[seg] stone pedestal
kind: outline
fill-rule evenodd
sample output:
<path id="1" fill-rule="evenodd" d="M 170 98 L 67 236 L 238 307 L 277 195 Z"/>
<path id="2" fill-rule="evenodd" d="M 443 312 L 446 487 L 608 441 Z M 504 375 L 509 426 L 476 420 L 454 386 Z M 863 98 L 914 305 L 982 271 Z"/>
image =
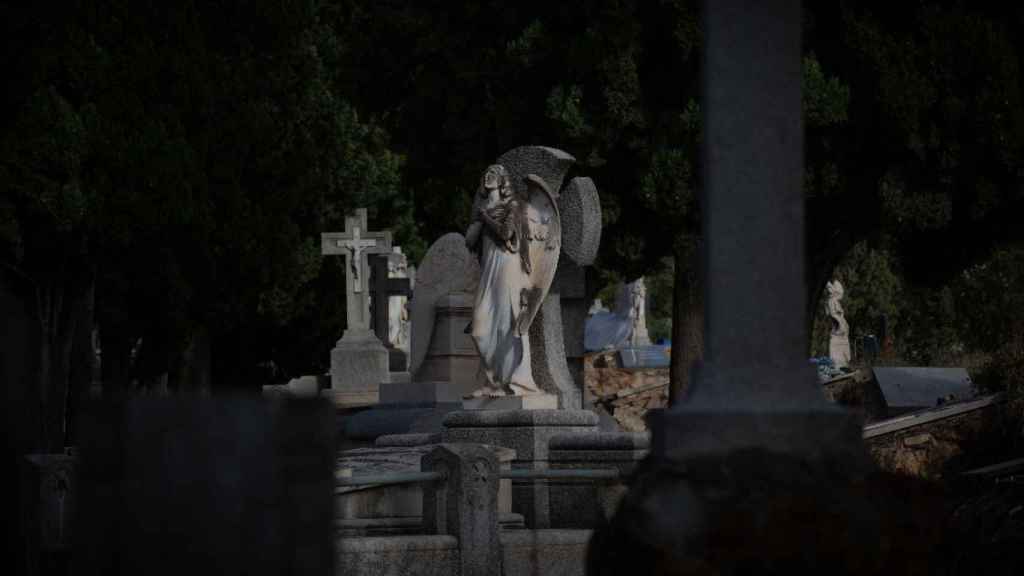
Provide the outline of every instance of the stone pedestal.
<path id="1" fill-rule="evenodd" d="M 435 306 L 435 321 L 433 333 L 424 360 L 414 375 L 414 380 L 424 382 L 452 382 L 471 392 L 479 387 L 481 382 L 479 355 L 470 335 L 464 332 L 471 321 L 474 295 L 469 293 L 453 293 L 440 297 Z"/>
<path id="2" fill-rule="evenodd" d="M 573 479 L 554 479 L 549 481 L 549 502 L 551 527 L 557 529 L 591 529 L 612 518 L 627 489 L 627 481 L 636 469 L 638 464 L 649 453 L 649 436 L 645 433 L 599 433 L 567 434 L 554 437 L 549 444 L 549 467 L 553 469 L 616 469 L 619 473 L 619 479 L 614 481 L 600 481 Z"/>
<path id="3" fill-rule="evenodd" d="M 393 485 L 366 485 L 341 487 L 335 490 L 335 528 L 344 536 L 417 534 L 422 532 L 424 483 Z M 433 442 L 409 443 L 403 446 L 387 445 L 348 450 L 339 454 L 335 473 L 337 477 L 347 477 L 420 471 L 422 458 L 438 446 L 436 437 Z M 522 518 L 511 512 L 511 480 L 504 479 L 499 481 L 497 508 L 501 524 L 522 524 Z M 507 470 L 514 457 L 513 450 L 494 446 L 484 446 L 496 456 L 500 469 Z"/>
<path id="4" fill-rule="evenodd" d="M 598 416 L 592 412 L 583 410 L 473 410 L 451 412 L 444 420 L 443 441 L 452 443 L 465 442 L 489 444 L 513 449 L 516 455 L 511 464 L 511 469 L 547 469 L 549 465 L 549 444 L 552 438 L 559 435 L 597 432 Z M 550 527 L 548 482 L 543 480 L 513 480 L 512 485 L 512 510 L 523 515 L 527 528 L 538 529 Z"/>
<path id="5" fill-rule="evenodd" d="M 347 330 L 342 338 L 331 352 L 331 389 L 322 393 L 339 406 L 356 406 L 378 403 L 380 382 L 389 382 L 389 352 L 371 330 Z"/>

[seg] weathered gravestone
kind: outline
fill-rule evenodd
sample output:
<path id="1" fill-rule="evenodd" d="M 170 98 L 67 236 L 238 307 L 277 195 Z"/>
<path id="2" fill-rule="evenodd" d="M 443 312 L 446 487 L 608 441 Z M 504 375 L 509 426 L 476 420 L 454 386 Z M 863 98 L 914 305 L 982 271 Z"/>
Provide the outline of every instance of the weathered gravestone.
<path id="1" fill-rule="evenodd" d="M 257 398 L 220 398 L 143 399 L 85 406 L 82 415 L 77 519 L 74 531 L 73 569 L 77 574 L 331 574 L 334 568 L 332 495 L 334 487 L 333 408 L 321 398 L 272 402 Z"/>
<path id="2" fill-rule="evenodd" d="M 344 233 L 325 233 L 321 234 L 323 255 L 345 255 L 346 283 L 347 328 L 331 353 L 331 389 L 326 391 L 338 405 L 361 405 L 372 404 L 378 402 L 379 384 L 389 379 L 389 353 L 371 328 L 369 278 L 370 272 L 368 258 L 369 254 L 387 254 L 392 251 L 390 231 L 372 232 L 368 230 L 366 209 L 357 209 L 354 216 L 346 217 Z"/>
<path id="3" fill-rule="evenodd" d="M 453 403 L 479 386 L 479 359 L 465 328 L 469 324 L 473 295 L 479 281 L 480 269 L 477 260 L 466 248 L 463 235 L 450 232 L 435 242 L 424 257 L 416 273 L 416 287 L 411 304 L 411 347 L 410 370 L 414 383 L 441 382 L 453 382 L 452 393 L 444 397 Z"/>

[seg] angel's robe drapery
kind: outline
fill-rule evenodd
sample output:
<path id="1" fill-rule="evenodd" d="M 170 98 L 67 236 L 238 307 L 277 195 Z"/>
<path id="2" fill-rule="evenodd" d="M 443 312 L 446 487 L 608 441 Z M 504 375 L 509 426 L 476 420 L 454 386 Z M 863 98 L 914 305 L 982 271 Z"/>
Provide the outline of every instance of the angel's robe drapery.
<path id="1" fill-rule="evenodd" d="M 529 337 L 526 333 L 521 337 L 515 332 L 521 310 L 523 290 L 527 288 L 529 280 L 522 267 L 520 254 L 507 250 L 503 244 L 497 244 L 492 235 L 484 233 L 481 239 L 481 275 L 474 305 L 472 323 L 472 336 L 481 357 L 482 367 L 491 385 L 497 387 L 508 385 L 514 393 L 535 392 L 539 390 L 534 381 L 531 370 Z"/>

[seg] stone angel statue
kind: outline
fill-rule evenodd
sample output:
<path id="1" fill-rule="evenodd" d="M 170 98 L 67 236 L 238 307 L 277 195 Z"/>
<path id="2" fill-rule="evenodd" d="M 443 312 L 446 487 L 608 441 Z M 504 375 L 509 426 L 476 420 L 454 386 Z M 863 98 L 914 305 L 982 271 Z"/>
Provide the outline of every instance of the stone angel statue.
<path id="1" fill-rule="evenodd" d="M 534 174 L 526 175 L 521 186 L 514 186 L 506 167 L 492 164 L 484 173 L 474 201 L 473 220 L 466 233 L 466 243 L 471 251 L 478 253 L 481 266 L 481 276 L 475 295 L 472 319 L 466 330 L 472 337 L 480 356 L 486 383 L 474 396 L 528 395 L 542 392 L 534 381 L 531 364 L 529 329 L 551 286 L 557 268 L 561 245 L 561 226 L 556 196 L 544 179 Z"/>

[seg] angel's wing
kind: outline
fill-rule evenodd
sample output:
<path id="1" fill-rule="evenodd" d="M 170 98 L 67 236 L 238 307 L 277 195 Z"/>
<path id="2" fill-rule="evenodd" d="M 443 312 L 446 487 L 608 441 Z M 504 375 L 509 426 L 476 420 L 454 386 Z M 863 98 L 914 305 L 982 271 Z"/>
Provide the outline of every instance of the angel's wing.
<path id="1" fill-rule="evenodd" d="M 517 335 L 522 336 L 528 334 L 530 326 L 548 293 L 555 275 L 561 250 L 561 223 L 557 205 L 557 199 L 548 184 L 540 177 L 534 174 L 529 174 L 524 178 L 530 195 L 524 206 L 523 229 L 525 242 L 520 242 L 521 257 L 528 259 L 530 265 L 524 294 L 526 301 L 517 323 Z"/>

